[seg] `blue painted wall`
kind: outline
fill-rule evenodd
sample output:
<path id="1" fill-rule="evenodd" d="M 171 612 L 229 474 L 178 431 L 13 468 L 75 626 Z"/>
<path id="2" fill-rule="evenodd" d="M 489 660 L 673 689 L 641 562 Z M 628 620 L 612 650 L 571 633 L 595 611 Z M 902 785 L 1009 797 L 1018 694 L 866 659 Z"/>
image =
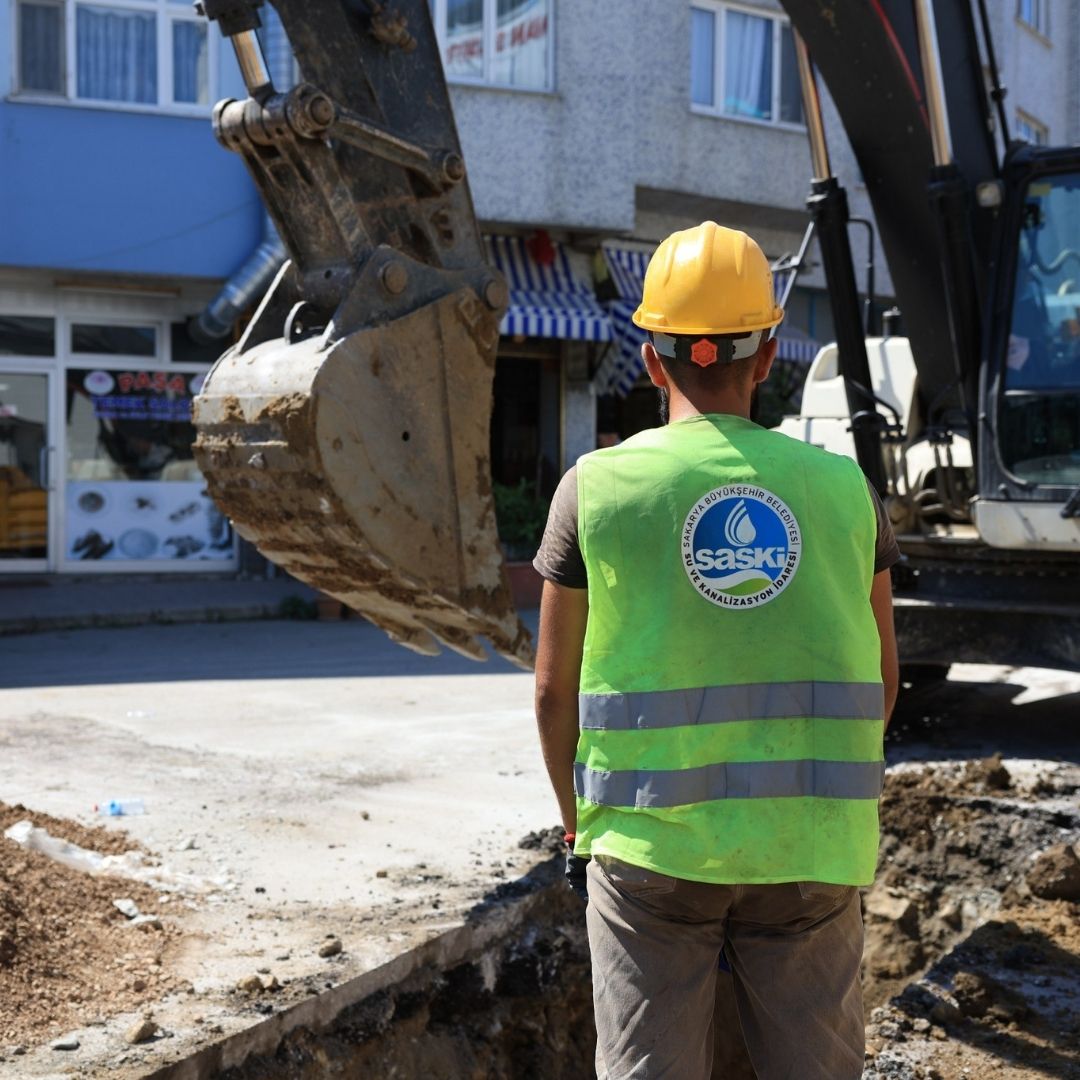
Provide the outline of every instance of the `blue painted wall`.
<path id="1" fill-rule="evenodd" d="M 262 205 L 239 157 L 223 149 L 213 137 L 209 119 L 153 113 L 24 102 L 7 95 L 13 85 L 13 42 L 5 31 L 0 40 L 0 184 L 0 266 L 199 277 L 225 278 L 241 264 L 260 240 Z M 230 48 L 220 49 L 219 96 L 245 96 Z M 12 26 L 10 3 L 0 0 L 0 28 Z"/>

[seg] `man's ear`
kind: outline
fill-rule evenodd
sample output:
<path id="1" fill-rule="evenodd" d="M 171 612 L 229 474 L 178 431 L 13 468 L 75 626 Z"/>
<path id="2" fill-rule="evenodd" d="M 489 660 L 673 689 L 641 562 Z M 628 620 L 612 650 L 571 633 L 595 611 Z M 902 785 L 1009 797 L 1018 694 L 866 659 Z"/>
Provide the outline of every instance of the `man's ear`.
<path id="1" fill-rule="evenodd" d="M 758 385 L 767 379 L 777 352 L 778 344 L 777 339 L 773 338 L 763 342 L 758 351 L 753 371 L 753 385 Z"/>
<path id="2" fill-rule="evenodd" d="M 641 345 L 641 354 L 651 383 L 658 388 L 664 389 L 668 388 L 668 379 L 659 355 L 652 342 L 646 341 Z"/>

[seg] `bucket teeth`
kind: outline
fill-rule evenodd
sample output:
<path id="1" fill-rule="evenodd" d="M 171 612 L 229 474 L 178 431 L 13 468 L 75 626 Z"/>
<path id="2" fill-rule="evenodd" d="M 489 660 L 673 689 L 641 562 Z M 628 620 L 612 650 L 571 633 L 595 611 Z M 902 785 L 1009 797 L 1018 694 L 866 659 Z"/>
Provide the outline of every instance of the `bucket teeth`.
<path id="1" fill-rule="evenodd" d="M 482 661 L 487 659 L 487 653 L 481 642 L 474 636 L 467 632 L 447 627 L 442 627 L 425 622 L 423 625 L 438 642 L 456 652 L 470 659 Z"/>
<path id="2" fill-rule="evenodd" d="M 440 652 L 439 644 L 426 630 L 410 628 L 404 626 L 381 622 L 377 622 L 368 615 L 366 617 L 386 633 L 392 641 L 418 654 L 426 656 L 438 656 Z"/>

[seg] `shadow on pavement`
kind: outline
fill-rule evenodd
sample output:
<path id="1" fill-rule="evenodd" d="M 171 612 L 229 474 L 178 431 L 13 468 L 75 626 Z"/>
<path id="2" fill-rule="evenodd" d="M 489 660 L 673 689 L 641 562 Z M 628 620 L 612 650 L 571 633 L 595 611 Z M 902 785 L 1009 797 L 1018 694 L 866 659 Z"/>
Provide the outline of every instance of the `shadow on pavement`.
<path id="1" fill-rule="evenodd" d="M 890 765 L 903 761 L 956 760 L 989 756 L 999 751 L 1005 757 L 1053 758 L 1067 761 L 1080 762 L 1080 691 L 1053 693 L 1037 700 L 1015 703 L 1030 688 L 1019 682 L 980 682 L 943 680 L 902 690 L 886 738 L 886 758 Z M 1060 672 L 1060 681 L 1077 685 L 1077 677 Z"/>
<path id="2" fill-rule="evenodd" d="M 521 669 L 490 653 L 487 663 L 478 663 L 446 649 L 436 657 L 421 656 L 393 643 L 372 625 L 358 619 L 341 622 L 267 621 L 143 626 L 126 628 L 92 629 L 0 637 L 0 689 L 63 686 L 225 680 L 305 679 L 515 674 Z M 524 611 L 521 617 L 535 637 L 539 612 Z"/>

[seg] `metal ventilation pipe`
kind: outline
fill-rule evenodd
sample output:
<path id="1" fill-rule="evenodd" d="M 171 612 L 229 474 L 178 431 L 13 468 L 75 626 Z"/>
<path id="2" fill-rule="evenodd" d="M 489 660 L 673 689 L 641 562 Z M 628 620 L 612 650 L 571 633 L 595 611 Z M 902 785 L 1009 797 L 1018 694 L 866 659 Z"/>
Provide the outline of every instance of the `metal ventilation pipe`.
<path id="1" fill-rule="evenodd" d="M 203 311 L 189 320 L 188 331 L 191 337 L 202 344 L 212 344 L 228 336 L 240 314 L 266 291 L 288 254 L 269 215 L 264 208 L 262 236 L 259 244 L 237 271 L 229 278 Z M 264 17 L 265 67 L 273 87 L 281 93 L 295 84 L 293 55 L 281 21 L 273 9 L 268 8 Z M 258 42 L 253 31 L 247 35 L 249 46 Z"/>
<path id="2" fill-rule="evenodd" d="M 228 280 L 203 311 L 189 320 L 188 330 L 192 338 L 204 345 L 225 338 L 231 331 L 236 320 L 269 286 L 285 258 L 285 250 L 268 215 L 263 213 L 263 239 L 244 263 Z"/>

